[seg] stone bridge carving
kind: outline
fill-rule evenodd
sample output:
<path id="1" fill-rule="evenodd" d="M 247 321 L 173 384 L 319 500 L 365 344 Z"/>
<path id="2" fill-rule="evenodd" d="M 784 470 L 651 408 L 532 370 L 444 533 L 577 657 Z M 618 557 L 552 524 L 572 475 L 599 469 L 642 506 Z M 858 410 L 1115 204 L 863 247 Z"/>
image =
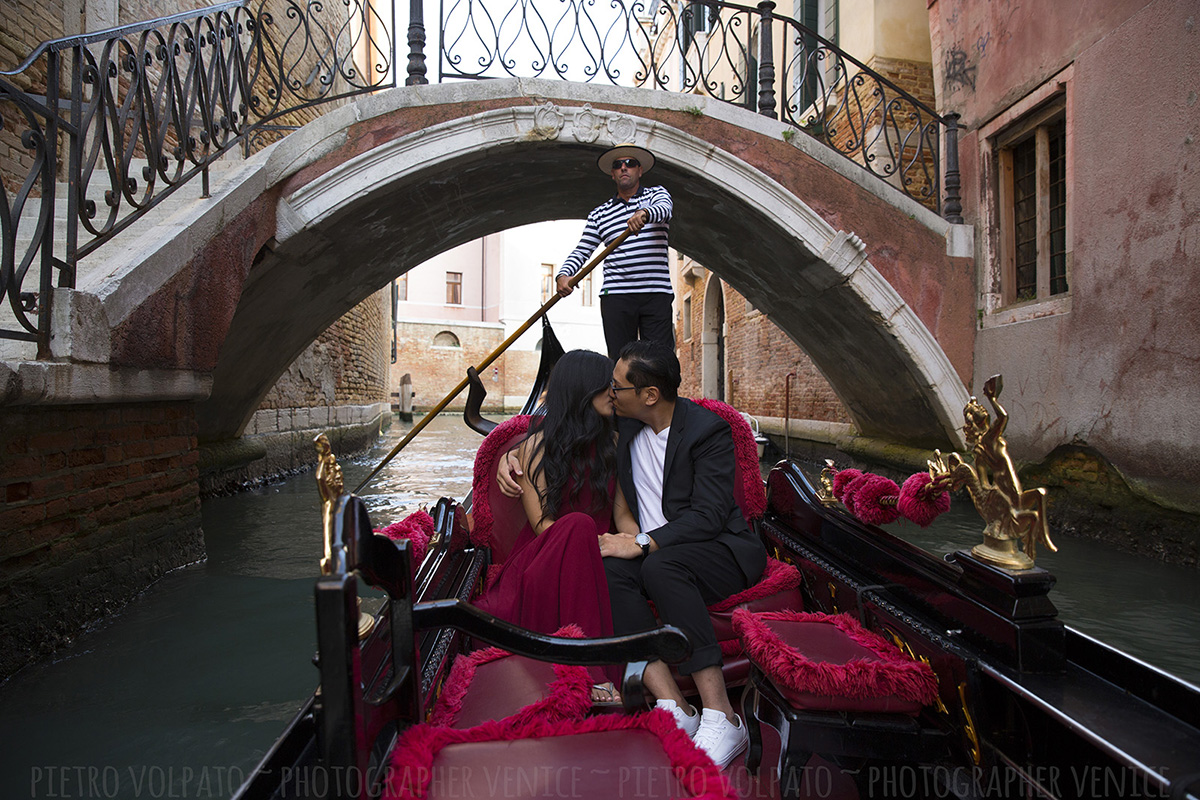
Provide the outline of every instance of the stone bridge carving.
<path id="1" fill-rule="evenodd" d="M 659 155 L 653 179 L 668 186 L 677 200 L 671 243 L 728 281 L 802 346 L 830 381 L 862 434 L 923 446 L 959 443 L 958 420 L 972 368 L 975 297 L 970 229 L 954 226 L 803 135 L 785 136 L 786 125 L 730 105 L 695 96 L 534 80 L 502 80 L 401 88 L 377 94 L 331 112 L 240 168 L 238 182 L 192 225 L 96 289 L 73 292 L 61 305 L 57 356 L 117 368 L 182 370 L 211 379 L 211 393 L 196 409 L 201 440 L 237 437 L 262 398 L 293 359 L 330 323 L 399 274 L 434 255 L 489 233 L 548 219 L 583 216 L 612 186 L 594 168 L 594 154 L 612 142 L 634 140 Z M 103 335 L 76 331 L 85 317 L 107 321 Z"/>

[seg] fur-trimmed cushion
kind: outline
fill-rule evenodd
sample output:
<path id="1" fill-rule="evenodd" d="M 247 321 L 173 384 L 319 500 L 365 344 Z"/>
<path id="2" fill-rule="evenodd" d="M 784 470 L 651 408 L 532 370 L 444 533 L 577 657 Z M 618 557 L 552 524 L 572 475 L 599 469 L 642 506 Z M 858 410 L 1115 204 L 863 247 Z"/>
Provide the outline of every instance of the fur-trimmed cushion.
<path id="1" fill-rule="evenodd" d="M 733 612 L 733 623 L 748 656 L 795 707 L 820 710 L 894 712 L 914 714 L 937 698 L 937 680 L 929 665 L 909 658 L 879 635 L 865 629 L 852 616 L 782 611 L 754 613 L 744 610 Z"/>
<path id="2" fill-rule="evenodd" d="M 472 487 L 472 512 L 473 524 L 470 534 L 471 543 L 477 547 L 491 548 L 493 571 L 505 560 L 511 551 L 517 535 L 527 520 L 520 498 L 510 498 L 500 492 L 495 477 L 498 458 L 516 446 L 528 430 L 532 417 L 528 415 L 517 415 L 503 422 L 490 432 L 480 446 L 475 457 Z"/>
<path id="3" fill-rule="evenodd" d="M 412 564 L 415 571 L 425 558 L 429 543 L 434 533 L 434 523 L 430 515 L 422 509 L 412 513 L 399 522 L 373 531 L 378 535 L 382 535 L 393 540 L 407 539 L 412 546 Z"/>
<path id="4" fill-rule="evenodd" d="M 495 646 L 458 656 L 429 718 L 429 724 L 441 727 L 470 727 L 488 720 L 506 718 L 521 720 L 537 717 L 548 719 L 578 719 L 586 715 L 591 707 L 591 680 L 586 667 L 555 665 L 515 655 Z M 567 625 L 555 632 L 556 636 L 582 638 L 583 631 L 576 625 Z"/>
<path id="5" fill-rule="evenodd" d="M 727 403 L 713 399 L 702 398 L 694 400 L 697 404 L 721 417 L 729 424 L 732 431 L 735 455 L 735 475 L 734 498 L 742 511 L 747 523 L 751 525 L 764 515 L 767 505 L 765 487 L 760 470 L 756 443 L 752 430 L 740 413 Z"/>
<path id="6" fill-rule="evenodd" d="M 609 800 L 635 792 L 639 798 L 697 798 L 701 800 L 733 800 L 738 795 L 716 765 L 679 729 L 670 713 L 658 710 L 636 715 L 599 715 L 580 720 L 510 719 L 459 729 L 422 724 L 405 731 L 394 749 L 383 795 L 385 799 L 514 796 L 563 796 Z M 639 789 L 630 782 L 636 778 L 642 782 Z"/>

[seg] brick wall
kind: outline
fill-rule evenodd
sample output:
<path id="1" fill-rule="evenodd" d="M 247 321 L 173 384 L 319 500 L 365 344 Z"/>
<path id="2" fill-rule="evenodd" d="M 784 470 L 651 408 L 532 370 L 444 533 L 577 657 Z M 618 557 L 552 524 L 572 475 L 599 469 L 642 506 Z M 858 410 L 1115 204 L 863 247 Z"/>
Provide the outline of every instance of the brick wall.
<path id="1" fill-rule="evenodd" d="M 728 381 L 726 400 L 740 410 L 757 417 L 785 417 L 790 412 L 790 418 L 845 423 L 851 421 L 832 388 L 805 353 L 759 310 L 747 310 L 747 300 L 731 288 L 721 283 L 723 288 L 726 328 L 724 367 Z M 700 279 L 679 281 L 679 297 L 691 296 L 691 340 L 685 342 L 682 316 L 677 322 L 676 335 L 683 376 L 681 392 L 690 397 L 701 396 L 702 362 L 702 332 L 704 324 L 705 291 L 718 284 Z M 785 380 L 788 373 L 796 373 L 791 380 L 790 409 L 784 409 L 786 391 Z"/>
<path id="2" fill-rule="evenodd" d="M 0 409 L 0 592 L 0 676 L 6 676 L 34 657 L 69 640 L 78 629 L 112 611 L 167 570 L 202 557 L 204 549 L 200 525 L 195 421 L 191 403 L 155 403 L 119 406 L 19 407 Z"/>
<path id="3" fill-rule="evenodd" d="M 263 400 L 260 409 L 304 408 L 350 404 L 361 405 L 387 401 L 391 343 L 388 327 L 390 316 L 388 289 L 373 294 L 336 322 L 297 358 Z"/>
<path id="4" fill-rule="evenodd" d="M 397 324 L 397 363 L 392 366 L 392 387 L 398 386 L 400 376 L 407 372 L 412 375 L 414 393 L 413 406 L 418 411 L 430 409 L 443 399 L 447 393 L 466 377 L 467 368 L 481 363 L 505 338 L 504 327 L 494 324 L 466 325 L 460 322 L 418 322 L 402 321 Z M 487 391 L 484 408 L 493 412 L 503 410 L 504 397 L 519 397 L 522 403 L 536 374 L 540 354 L 528 351 L 511 351 L 500 356 L 481 376 Z M 438 333 L 451 332 L 458 340 L 460 347 L 434 346 Z M 447 408 L 461 410 L 468 394 L 465 389 Z"/>

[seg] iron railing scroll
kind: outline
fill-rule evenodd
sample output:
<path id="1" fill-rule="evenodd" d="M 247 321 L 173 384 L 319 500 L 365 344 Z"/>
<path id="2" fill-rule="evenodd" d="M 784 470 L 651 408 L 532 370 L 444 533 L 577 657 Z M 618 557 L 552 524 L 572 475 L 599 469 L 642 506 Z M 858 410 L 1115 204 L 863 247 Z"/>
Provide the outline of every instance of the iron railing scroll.
<path id="1" fill-rule="evenodd" d="M 50 287 L 74 287 L 78 261 L 114 236 L 198 174 L 206 197 L 209 165 L 239 143 L 247 153 L 316 116 L 309 108 L 396 85 L 391 0 L 241 0 L 105 31 L 44 42 L 16 69 L 0 72 L 0 144 L 21 155 L 3 169 L 0 203 L 3 249 L 0 264 L 0 298 L 9 313 L 0 314 L 0 338 L 39 342 L 39 357 L 48 353 Z M 55 236 L 56 205 L 66 228 Z M 30 274 L 40 276 L 35 290 L 30 284 Z"/>
<path id="2" fill-rule="evenodd" d="M 711 96 L 778 119 L 819 140 L 928 207 L 946 213 L 948 220 L 959 223 L 956 124 L 798 21 L 775 13 L 775 2 L 765 0 L 754 7 L 716 0 L 608 0 L 442 0 L 438 63 L 439 79 L 482 79 L 498 77 L 538 77 L 628 85 Z M 947 196 L 942 198 L 941 145 L 946 147 L 945 185 Z"/>

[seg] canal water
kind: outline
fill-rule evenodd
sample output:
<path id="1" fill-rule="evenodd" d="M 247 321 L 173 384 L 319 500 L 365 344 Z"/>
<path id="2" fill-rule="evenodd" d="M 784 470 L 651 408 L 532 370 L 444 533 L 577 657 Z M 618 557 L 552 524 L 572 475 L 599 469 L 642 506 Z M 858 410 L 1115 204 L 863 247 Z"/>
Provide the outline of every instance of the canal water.
<path id="1" fill-rule="evenodd" d="M 168 574 L 111 619 L 80 636 L 53 660 L 28 668 L 0 687 L 0 798 L 228 798 L 316 686 L 312 592 L 322 548 L 317 494 L 312 472 L 250 492 L 205 501 L 201 507 L 209 559 Z M 1059 578 L 1052 596 L 1065 622 L 1193 682 L 1200 682 L 1200 583 L 1195 572 L 1125 555 L 1095 543 L 1059 537 L 1060 552 L 1038 560 Z M 466 492 L 478 438 L 454 414 L 437 419 L 374 482 L 365 496 L 377 526 L 396 520 L 444 495 L 460 497 Z M 892 526 L 894 532 L 940 554 L 978 542 L 979 519 L 962 504 L 929 530 Z M 370 455 L 343 464 L 347 487 L 353 487 L 410 427 L 394 425 Z"/>

